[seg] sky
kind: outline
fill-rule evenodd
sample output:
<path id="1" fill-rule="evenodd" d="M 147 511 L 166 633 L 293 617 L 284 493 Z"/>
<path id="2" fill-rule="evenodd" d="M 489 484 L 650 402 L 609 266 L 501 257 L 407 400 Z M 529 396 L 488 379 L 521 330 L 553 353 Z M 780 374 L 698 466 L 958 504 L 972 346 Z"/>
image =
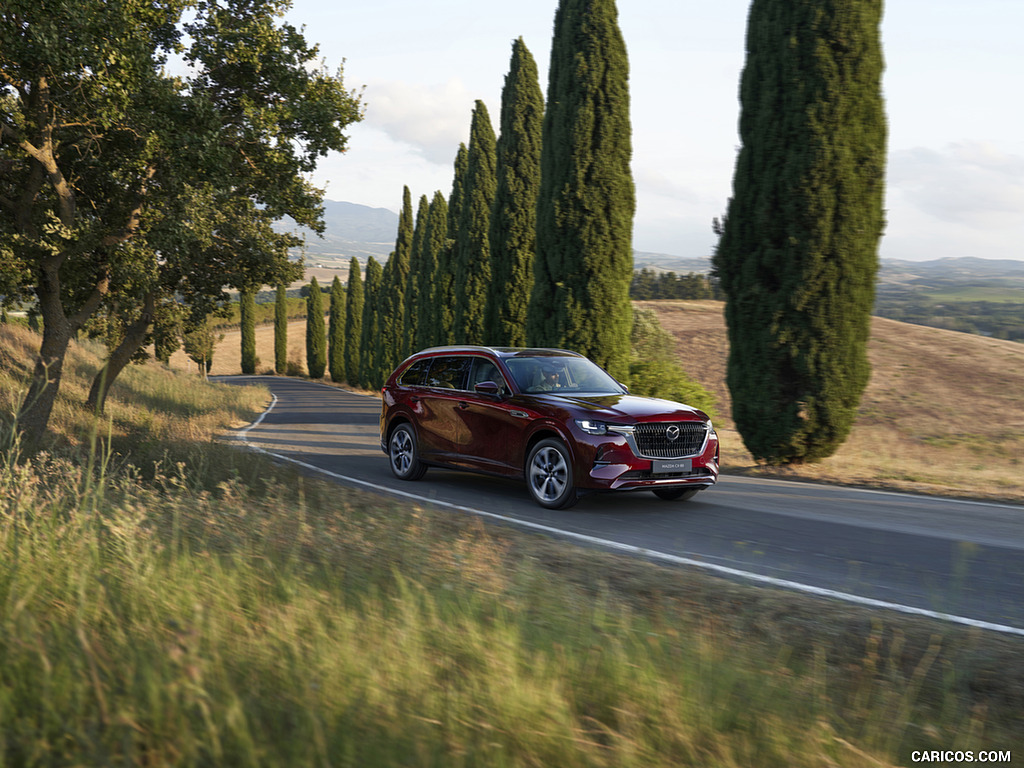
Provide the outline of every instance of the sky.
<path id="1" fill-rule="evenodd" d="M 880 257 L 915 261 L 964 256 L 1024 260 L 1024 50 L 1024 3 L 1019 0 L 888 0 L 881 28 L 886 66 L 883 84 L 889 124 L 886 232 L 880 244 Z M 329 71 L 343 67 L 345 87 L 362 92 L 366 118 L 349 129 L 348 151 L 323 158 L 313 179 L 330 199 L 399 211 L 404 186 L 410 186 L 415 211 L 420 195 L 450 194 L 458 143 L 467 142 L 474 101 L 483 99 L 497 132 L 502 90 L 514 40 L 521 36 L 538 64 L 541 92 L 545 93 L 556 0 L 436 0 L 426 3 L 392 0 L 346 3 L 335 0 L 295 0 L 287 18 L 315 42 Z M 726 210 L 738 148 L 739 89 L 749 2 L 740 0 L 618 0 L 619 21 L 629 54 L 634 179 L 638 196 L 633 239 L 636 250 L 693 258 L 710 256 L 716 240 L 710 224 Z"/>

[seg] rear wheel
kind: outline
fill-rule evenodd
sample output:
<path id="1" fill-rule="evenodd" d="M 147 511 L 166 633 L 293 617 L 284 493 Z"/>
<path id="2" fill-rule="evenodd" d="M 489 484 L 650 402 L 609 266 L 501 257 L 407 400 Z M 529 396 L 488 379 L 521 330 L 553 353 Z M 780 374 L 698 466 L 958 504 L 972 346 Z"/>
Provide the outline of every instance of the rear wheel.
<path id="1" fill-rule="evenodd" d="M 539 505 L 551 509 L 565 509 L 576 503 L 578 496 L 574 485 L 570 454 L 564 443 L 557 439 L 550 438 L 539 441 L 531 450 L 526 463 L 526 476 L 528 488 L 532 497 Z"/>
<path id="2" fill-rule="evenodd" d="M 663 500 L 670 501 L 685 501 L 690 499 L 698 493 L 699 489 L 687 488 L 658 488 L 653 490 L 654 495 Z"/>
<path id="3" fill-rule="evenodd" d="M 399 479 L 412 481 L 420 479 L 428 468 L 419 461 L 415 435 L 411 425 L 404 423 L 397 426 L 393 431 L 389 440 L 388 447 L 389 462 L 393 473 Z"/>

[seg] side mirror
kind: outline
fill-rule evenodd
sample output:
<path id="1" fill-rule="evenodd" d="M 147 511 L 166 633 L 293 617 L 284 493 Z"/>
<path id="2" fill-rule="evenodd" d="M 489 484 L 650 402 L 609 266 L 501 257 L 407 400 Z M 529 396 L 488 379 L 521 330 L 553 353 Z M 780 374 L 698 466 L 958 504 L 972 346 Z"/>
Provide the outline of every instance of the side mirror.
<path id="1" fill-rule="evenodd" d="M 495 381 L 485 381 L 476 383 L 473 390 L 478 394 L 497 397 L 501 395 L 501 388 Z"/>

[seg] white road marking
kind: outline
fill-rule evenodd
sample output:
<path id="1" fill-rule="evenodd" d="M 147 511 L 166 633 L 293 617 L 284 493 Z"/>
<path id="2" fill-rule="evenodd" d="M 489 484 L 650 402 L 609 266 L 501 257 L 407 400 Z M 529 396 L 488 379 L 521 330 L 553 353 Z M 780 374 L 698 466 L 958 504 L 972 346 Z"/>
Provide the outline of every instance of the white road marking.
<path id="1" fill-rule="evenodd" d="M 689 566 L 740 579 L 875 608 L 890 610 L 1013 635 L 1024 636 L 1024 629 L 890 602 L 755 573 L 592 536 L 460 505 L 399 490 L 329 471 L 305 462 L 261 448 L 248 440 L 248 432 L 258 426 L 277 404 L 279 398 L 272 394 L 272 402 L 258 419 L 239 433 L 242 443 L 249 449 L 347 483 L 352 483 L 379 492 L 482 517 L 595 545 L 608 549 L 620 551 L 675 565 Z"/>

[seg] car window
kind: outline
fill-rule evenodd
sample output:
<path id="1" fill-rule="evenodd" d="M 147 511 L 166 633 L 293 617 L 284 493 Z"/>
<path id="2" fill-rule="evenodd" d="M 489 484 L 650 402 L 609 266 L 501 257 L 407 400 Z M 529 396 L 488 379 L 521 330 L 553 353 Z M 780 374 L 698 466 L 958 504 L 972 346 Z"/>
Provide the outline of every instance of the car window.
<path id="1" fill-rule="evenodd" d="M 430 387 L 461 390 L 465 390 L 467 377 L 471 361 L 470 357 L 462 356 L 452 357 L 439 357 L 434 359 L 426 378 L 425 385 Z"/>
<path id="2" fill-rule="evenodd" d="M 468 389 L 473 390 L 476 384 L 487 381 L 492 381 L 499 385 L 501 393 L 505 394 L 509 391 L 504 378 L 500 371 L 493 361 L 479 357 L 475 357 L 472 370 L 470 388 Z"/>
<path id="3" fill-rule="evenodd" d="M 510 358 L 505 361 L 517 385 L 526 394 L 554 393 L 600 395 L 613 394 L 622 394 L 624 390 L 618 382 L 597 365 L 585 358 L 579 357 L 539 356 Z"/>
<path id="4" fill-rule="evenodd" d="M 400 378 L 398 383 L 403 386 L 412 386 L 423 385 L 428 370 L 432 362 L 432 358 L 425 358 L 417 361 L 407 368 Z"/>

